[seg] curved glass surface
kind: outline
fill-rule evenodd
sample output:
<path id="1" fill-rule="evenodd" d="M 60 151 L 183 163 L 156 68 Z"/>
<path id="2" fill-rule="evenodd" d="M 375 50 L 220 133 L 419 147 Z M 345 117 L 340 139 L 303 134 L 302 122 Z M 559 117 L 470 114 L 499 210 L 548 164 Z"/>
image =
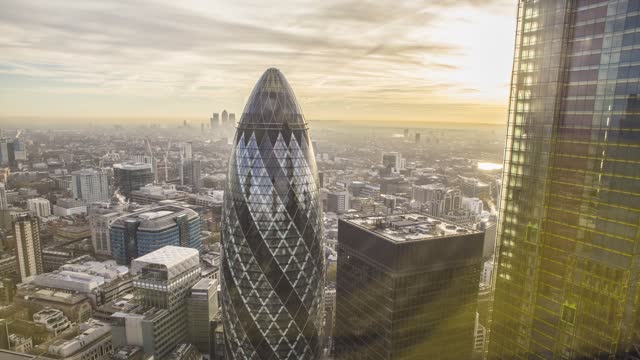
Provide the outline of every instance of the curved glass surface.
<path id="1" fill-rule="evenodd" d="M 315 160 L 305 121 L 292 90 L 281 72 L 276 69 L 268 69 L 255 86 L 239 123 L 229 164 L 229 170 L 224 202 L 222 233 L 223 254 L 221 276 L 223 316 L 227 357 L 233 359 L 316 359 L 320 357 L 321 349 L 320 333 L 322 317 L 322 300 L 324 284 L 324 259 L 322 253 L 322 218 Z"/>

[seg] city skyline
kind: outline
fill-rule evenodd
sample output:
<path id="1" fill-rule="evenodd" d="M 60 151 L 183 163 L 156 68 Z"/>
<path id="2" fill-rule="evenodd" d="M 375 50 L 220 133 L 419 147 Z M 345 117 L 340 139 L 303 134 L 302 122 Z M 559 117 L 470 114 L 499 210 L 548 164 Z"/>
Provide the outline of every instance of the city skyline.
<path id="1" fill-rule="evenodd" d="M 251 83 L 266 67 L 277 67 L 287 73 L 292 86 L 299 88 L 299 102 L 310 120 L 384 120 L 502 123 L 506 117 L 510 61 L 512 54 L 516 5 L 504 0 L 415 2 L 333 2 L 318 4 L 304 0 L 285 6 L 269 6 L 251 2 L 211 5 L 196 0 L 173 5 L 163 1 L 135 3 L 113 1 L 103 4 L 87 4 L 83 2 L 48 2 L 1 0 L 7 10 L 0 14 L 0 27 L 4 35 L 0 43 L 0 80 L 4 85 L 0 93 L 0 121 L 8 125 L 67 123 L 159 122 L 164 123 L 185 119 L 206 122 L 211 113 L 224 109 L 239 112 L 246 100 Z"/>
<path id="2" fill-rule="evenodd" d="M 104 0 L 0 0 L 0 80 L 4 85 L 0 91 L 0 359 L 75 360 L 383 360 L 640 359 L 640 0 L 326 0 L 293 0 L 285 5 L 248 0 L 214 4 L 204 0 Z M 24 116 L 6 116 L 16 109 Z"/>

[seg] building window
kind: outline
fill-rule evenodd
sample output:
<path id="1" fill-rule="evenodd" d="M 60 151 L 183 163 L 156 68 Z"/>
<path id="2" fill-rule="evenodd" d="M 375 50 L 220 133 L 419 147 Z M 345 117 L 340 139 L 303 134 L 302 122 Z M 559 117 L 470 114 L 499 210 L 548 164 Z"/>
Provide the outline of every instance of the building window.
<path id="1" fill-rule="evenodd" d="M 562 317 L 562 321 L 571 325 L 575 325 L 576 309 L 576 304 L 573 304 L 566 302 L 563 304 Z"/>

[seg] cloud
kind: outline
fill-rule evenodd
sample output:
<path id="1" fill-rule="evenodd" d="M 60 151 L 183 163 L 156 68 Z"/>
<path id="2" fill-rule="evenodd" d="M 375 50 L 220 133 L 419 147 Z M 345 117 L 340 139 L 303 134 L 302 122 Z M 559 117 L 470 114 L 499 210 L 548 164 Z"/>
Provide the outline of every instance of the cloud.
<path id="1" fill-rule="evenodd" d="M 278 6 L 255 0 L 215 3 L 192 0 L 181 1 L 115 0 L 96 2 L 81 0 L 0 0 L 0 79 L 12 79 L 9 86 L 0 91 L 1 95 L 16 89 L 41 93 L 72 94 L 76 91 L 96 94 L 144 96 L 162 98 L 192 96 L 227 101 L 239 108 L 260 72 L 270 66 L 283 67 L 292 83 L 306 84 L 295 90 L 307 99 L 343 94 L 352 101 L 373 101 L 369 94 L 379 91 L 387 96 L 410 96 L 410 91 L 442 86 L 442 79 L 430 79 L 429 72 L 456 72 L 462 68 L 448 60 L 465 55 L 465 48 L 443 38 L 429 36 L 429 30 L 448 21 L 445 9 L 470 7 L 477 10 L 502 6 L 503 0 L 420 1 L 360 0 L 330 1 L 295 0 Z"/>

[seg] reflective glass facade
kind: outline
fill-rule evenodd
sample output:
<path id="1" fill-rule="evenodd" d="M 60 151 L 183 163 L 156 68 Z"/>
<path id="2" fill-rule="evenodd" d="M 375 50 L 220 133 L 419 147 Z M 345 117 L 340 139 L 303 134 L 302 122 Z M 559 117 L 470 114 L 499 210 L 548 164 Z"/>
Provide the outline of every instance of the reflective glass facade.
<path id="1" fill-rule="evenodd" d="M 256 85 L 248 101 L 238 126 L 230 159 L 222 222 L 222 237 L 223 255 L 221 273 L 222 302 L 226 352 L 229 359 L 319 359 L 321 348 L 322 299 L 324 288 L 324 261 L 322 249 L 322 218 L 315 160 L 305 121 L 291 88 L 278 69 L 270 69 L 265 72 Z"/>
<path id="2" fill-rule="evenodd" d="M 336 293 L 336 325 L 334 333 L 335 360 L 452 360 L 471 359 L 478 295 L 484 233 L 467 231 L 445 236 L 418 235 L 409 232 L 414 221 L 375 217 L 365 226 L 361 220 L 340 220 L 338 235 L 338 259 Z M 408 230 L 397 237 L 389 237 L 389 228 L 394 226 Z M 388 228 L 379 225 L 386 222 L 396 222 Z M 420 226 L 429 227 L 426 220 Z"/>
<path id="3" fill-rule="evenodd" d="M 145 255 L 169 245 L 187 247 L 202 250 L 202 219 L 195 211 L 181 207 L 165 206 L 151 209 L 156 211 L 145 211 L 118 218 L 110 226 L 111 254 L 118 264 L 129 264 L 133 259 Z M 156 214 L 160 214 L 162 216 L 152 217 Z"/>
<path id="4" fill-rule="evenodd" d="M 493 310 L 488 353 L 490 359 L 553 359 L 602 358 L 631 353 L 640 342 L 638 321 L 640 260 L 640 105 L 638 96 L 640 81 L 640 1 L 556 0 L 521 1 L 518 6 L 518 17 L 499 228 Z"/>

